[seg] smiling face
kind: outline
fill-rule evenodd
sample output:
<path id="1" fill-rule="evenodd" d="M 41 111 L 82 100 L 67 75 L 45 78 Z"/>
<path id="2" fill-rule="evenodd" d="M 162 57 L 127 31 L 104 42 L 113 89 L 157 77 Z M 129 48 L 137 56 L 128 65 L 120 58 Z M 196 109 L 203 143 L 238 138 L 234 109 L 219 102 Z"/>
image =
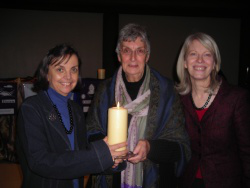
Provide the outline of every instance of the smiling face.
<path id="1" fill-rule="evenodd" d="M 66 96 L 74 89 L 76 85 L 78 80 L 79 70 L 79 65 L 77 56 L 73 54 L 68 61 L 67 57 L 61 64 L 54 63 L 53 65 L 49 65 L 48 73 L 47 77 L 49 84 L 49 86 L 55 90 L 55 91 L 64 96 Z"/>
<path id="2" fill-rule="evenodd" d="M 184 65 L 185 67 L 188 71 L 190 75 L 191 81 L 201 81 L 205 82 L 209 84 L 210 82 L 210 75 L 212 71 L 215 67 L 215 62 L 213 54 L 206 48 L 197 40 L 194 40 L 190 45 L 185 58 L 185 63 Z"/>
<path id="3" fill-rule="evenodd" d="M 118 55 L 118 59 L 120 63 L 121 61 L 122 68 L 126 75 L 128 82 L 135 82 L 139 81 L 142 77 L 144 72 L 144 68 L 149 58 L 149 55 L 146 50 L 147 50 L 146 47 L 145 43 L 140 39 L 142 38 L 138 38 L 134 41 L 126 41 L 122 42 L 120 52 Z"/>

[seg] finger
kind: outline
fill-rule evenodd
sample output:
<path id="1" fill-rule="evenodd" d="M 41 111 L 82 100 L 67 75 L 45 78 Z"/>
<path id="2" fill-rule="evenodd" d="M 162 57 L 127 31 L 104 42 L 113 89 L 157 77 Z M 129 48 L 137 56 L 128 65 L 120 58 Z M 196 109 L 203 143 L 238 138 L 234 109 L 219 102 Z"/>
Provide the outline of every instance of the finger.
<path id="1" fill-rule="evenodd" d="M 139 162 L 141 157 L 138 155 L 135 156 L 130 158 L 129 157 L 128 161 L 134 163 L 138 163 Z"/>
<path id="2" fill-rule="evenodd" d="M 108 141 L 107 136 L 102 140 L 107 144 L 108 144 Z"/>
<path id="3" fill-rule="evenodd" d="M 127 142 L 123 142 L 121 143 L 116 144 L 109 146 L 113 149 L 117 149 L 119 148 L 126 147 L 127 146 Z"/>
<path id="4" fill-rule="evenodd" d="M 106 135 L 104 139 L 102 140 L 107 141 L 108 141 L 108 137 Z"/>
<path id="5" fill-rule="evenodd" d="M 117 164 L 118 166 L 118 164 L 123 162 L 123 160 L 121 159 L 116 159 L 114 160 L 115 164 Z"/>

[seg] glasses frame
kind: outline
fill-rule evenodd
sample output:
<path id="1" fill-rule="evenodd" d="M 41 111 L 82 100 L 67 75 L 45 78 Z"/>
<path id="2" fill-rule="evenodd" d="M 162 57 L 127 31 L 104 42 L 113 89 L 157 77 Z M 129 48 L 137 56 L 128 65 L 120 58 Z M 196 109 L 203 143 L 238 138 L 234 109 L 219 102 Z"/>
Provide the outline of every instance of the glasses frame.
<path id="1" fill-rule="evenodd" d="M 123 47 L 125 48 L 123 49 L 122 48 L 120 49 L 119 50 L 120 53 L 124 55 L 130 56 L 135 53 L 137 56 L 143 56 L 147 54 L 148 52 L 149 51 L 144 48 L 138 48 L 135 50 L 133 50 L 127 47 Z M 125 52 L 124 52 L 124 50 L 125 49 L 129 51 Z M 143 50 L 143 52 L 140 52 L 140 50 Z"/>

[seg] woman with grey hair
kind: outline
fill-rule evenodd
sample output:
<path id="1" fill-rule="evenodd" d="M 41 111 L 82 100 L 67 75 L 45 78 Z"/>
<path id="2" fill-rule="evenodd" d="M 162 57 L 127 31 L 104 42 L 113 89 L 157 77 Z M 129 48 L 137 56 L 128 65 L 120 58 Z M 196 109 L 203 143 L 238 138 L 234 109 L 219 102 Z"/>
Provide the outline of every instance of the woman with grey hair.
<path id="1" fill-rule="evenodd" d="M 88 131 L 94 134 L 99 134 L 103 136 L 107 134 L 107 109 L 118 102 L 124 107 L 128 109 L 129 116 L 128 121 L 128 150 L 132 151 L 133 155 L 123 162 L 126 164 L 126 169 L 120 173 L 109 176 L 97 176 L 93 184 L 97 187 L 105 187 L 104 185 L 111 187 L 127 187 L 131 188 L 150 187 L 176 187 L 176 177 L 180 175 L 185 163 L 188 161 L 190 154 L 188 137 L 184 125 L 184 116 L 178 95 L 174 90 L 174 85 L 169 79 L 161 75 L 155 70 L 151 68 L 147 65 L 150 55 L 150 45 L 146 31 L 142 26 L 135 24 L 128 24 L 121 29 L 116 50 L 118 59 L 121 65 L 112 78 L 106 80 L 99 85 L 91 107 L 88 113 L 87 122 Z"/>
<path id="2" fill-rule="evenodd" d="M 228 84 L 224 78 L 219 75 L 221 60 L 220 53 L 217 45 L 212 37 L 204 33 L 196 33 L 187 37 L 184 43 L 179 56 L 177 64 L 177 74 L 180 81 L 176 88 L 181 96 L 182 103 L 183 103 L 186 121 L 186 128 L 190 137 L 192 156 L 188 164 L 182 179 L 182 187 L 209 188 L 219 188 L 224 187 L 228 188 L 243 187 L 250 187 L 250 125 L 250 118 L 249 114 L 250 110 L 249 95 L 246 91 L 241 88 L 234 86 Z"/>

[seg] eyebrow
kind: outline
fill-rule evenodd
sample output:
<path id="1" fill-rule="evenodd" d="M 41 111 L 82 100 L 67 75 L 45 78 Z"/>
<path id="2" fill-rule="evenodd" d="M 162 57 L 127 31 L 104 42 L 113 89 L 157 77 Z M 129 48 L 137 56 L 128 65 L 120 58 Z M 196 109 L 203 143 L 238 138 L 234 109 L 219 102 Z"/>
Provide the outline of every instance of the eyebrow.
<path id="1" fill-rule="evenodd" d="M 131 49 L 130 47 L 126 46 L 121 46 L 123 47 Z M 137 48 L 136 49 L 142 48 L 146 49 L 146 47 L 139 47 Z"/>

